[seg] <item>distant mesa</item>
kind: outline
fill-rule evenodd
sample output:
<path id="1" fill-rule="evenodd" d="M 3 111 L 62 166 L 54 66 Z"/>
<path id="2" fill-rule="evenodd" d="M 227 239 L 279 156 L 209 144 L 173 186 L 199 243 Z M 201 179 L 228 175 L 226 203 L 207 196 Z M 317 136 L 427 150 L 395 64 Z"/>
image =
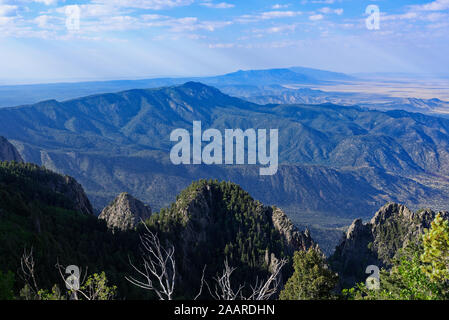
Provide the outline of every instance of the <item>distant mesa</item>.
<path id="1" fill-rule="evenodd" d="M 120 194 L 105 208 L 103 210 L 99 216 L 99 219 L 105 220 L 109 229 L 129 230 L 135 228 L 141 220 L 146 220 L 151 216 L 152 212 L 150 207 L 129 194 L 125 192 Z"/>

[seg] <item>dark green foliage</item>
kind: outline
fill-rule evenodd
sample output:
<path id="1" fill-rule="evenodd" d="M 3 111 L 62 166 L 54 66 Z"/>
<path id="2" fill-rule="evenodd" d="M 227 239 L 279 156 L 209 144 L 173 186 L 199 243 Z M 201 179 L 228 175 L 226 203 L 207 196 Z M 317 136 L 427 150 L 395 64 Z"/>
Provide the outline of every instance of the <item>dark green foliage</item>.
<path id="1" fill-rule="evenodd" d="M 182 86 L 145 90 L 133 90 L 111 94 L 101 94 L 62 102 L 48 101 L 25 107 L 0 109 L 0 134 L 12 139 L 21 149 L 25 160 L 50 166 L 75 177 L 85 188 L 95 206 L 99 209 L 105 206 L 119 193 L 125 191 L 150 204 L 154 210 L 169 206 L 179 192 L 199 177 L 232 180 L 264 203 L 282 206 L 297 224 L 314 219 L 311 223 L 340 228 L 348 223 L 344 220 L 370 216 L 387 198 L 392 201 L 407 203 L 415 207 L 429 206 L 438 208 L 447 203 L 449 196 L 442 183 L 435 181 L 436 176 L 446 176 L 449 170 L 444 160 L 449 144 L 449 120 L 403 112 L 384 112 L 329 104 L 317 105 L 257 105 L 225 95 L 214 88 L 197 83 L 188 83 Z M 175 128 L 192 129 L 192 120 L 201 120 L 203 128 L 215 128 L 221 131 L 228 128 L 279 128 L 279 157 L 281 165 L 276 177 L 260 177 L 257 166 L 172 166 L 168 157 L 172 144 L 169 139 L 170 133 Z M 331 212 L 337 221 L 329 226 L 329 218 L 322 216 Z M 268 76 L 272 72 L 260 72 Z"/>
<path id="2" fill-rule="evenodd" d="M 327 266 L 326 261 L 323 255 L 318 249 L 311 248 L 307 251 L 296 251 L 293 260 L 294 273 L 288 280 L 283 290 L 280 295 L 280 300 L 324 300 L 335 299 L 336 296 L 334 292 L 338 281 L 338 276 Z"/>
<path id="3" fill-rule="evenodd" d="M 380 278 L 380 290 L 371 290 L 366 287 L 365 283 L 359 283 L 354 288 L 342 290 L 343 296 L 348 299 L 363 300 L 447 300 L 449 297 L 449 287 L 446 282 L 433 281 L 427 276 L 423 269 L 423 264 L 420 257 L 424 251 L 421 243 L 412 244 L 401 250 L 399 255 L 393 261 L 393 267 L 389 270 L 381 269 Z"/>
<path id="4" fill-rule="evenodd" d="M 0 269 L 0 300 L 10 300 L 14 299 L 14 283 L 15 279 L 14 274 L 10 271 L 3 273 Z"/>
<path id="5" fill-rule="evenodd" d="M 177 197 L 177 201 L 168 209 L 162 210 L 148 221 L 148 225 L 162 237 L 175 244 L 177 263 L 183 281 L 181 291 L 185 290 L 188 295 L 196 294 L 199 286 L 202 268 L 207 265 L 206 273 L 209 280 L 224 268 L 224 259 L 228 259 L 230 265 L 238 268 L 233 277 L 236 283 L 244 283 L 251 284 L 256 280 L 256 276 L 266 277 L 268 268 L 265 259 L 266 252 L 274 253 L 277 258 L 287 257 L 287 248 L 279 233 L 274 228 L 271 216 L 272 208 L 265 207 L 259 202 L 252 199 L 250 195 L 237 185 L 229 182 L 223 182 L 202 180 L 193 183 Z"/>
<path id="6" fill-rule="evenodd" d="M 82 268 L 88 268 L 89 273 L 105 271 L 110 282 L 118 286 L 122 298 L 140 297 L 134 293 L 138 291 L 124 280 L 124 275 L 130 272 L 128 257 L 138 254 L 138 247 L 139 243 L 137 235 L 132 232 L 120 232 L 113 234 L 107 229 L 105 223 L 94 216 L 73 211 L 73 202 L 62 194 L 45 187 L 60 180 L 61 176 L 43 168 L 30 164 L 22 164 L 10 162 L 2 162 L 0 166 L 0 270 L 11 270 L 17 274 L 20 266 L 20 259 L 25 249 L 33 249 L 34 257 L 36 264 L 36 275 L 41 289 L 49 289 L 55 284 L 64 284 L 55 265 L 58 261 L 62 265 L 74 264 Z M 16 277 L 14 292 L 18 292 L 25 284 Z"/>

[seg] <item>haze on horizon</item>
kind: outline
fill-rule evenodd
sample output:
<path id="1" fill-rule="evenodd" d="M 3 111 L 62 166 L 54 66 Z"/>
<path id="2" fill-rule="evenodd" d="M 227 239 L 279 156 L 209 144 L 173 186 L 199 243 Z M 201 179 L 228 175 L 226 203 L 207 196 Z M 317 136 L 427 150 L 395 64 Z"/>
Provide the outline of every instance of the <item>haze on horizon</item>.
<path id="1" fill-rule="evenodd" d="M 300 66 L 347 73 L 413 73 L 439 76 L 449 74 L 449 0 L 368 1 L 346 0 L 259 1 L 204 0 L 0 0 L 0 84 L 64 82 L 184 76 L 205 76 L 223 74 L 239 70 L 278 68 Z M 378 5 L 381 12 L 380 30 L 366 29 L 366 7 L 372 4 Z M 75 4 L 80 10 L 79 29 L 67 28 L 68 13 Z"/>

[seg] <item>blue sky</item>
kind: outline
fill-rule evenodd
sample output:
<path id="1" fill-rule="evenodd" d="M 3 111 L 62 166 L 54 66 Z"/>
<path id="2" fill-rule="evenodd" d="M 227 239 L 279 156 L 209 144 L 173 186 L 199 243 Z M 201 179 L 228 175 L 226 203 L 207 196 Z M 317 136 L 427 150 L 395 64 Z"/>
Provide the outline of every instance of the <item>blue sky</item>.
<path id="1" fill-rule="evenodd" d="M 449 0 L 422 1 L 382 0 L 375 1 L 351 0 L 304 0 L 290 1 L 242 0 L 78 0 L 0 0 L 0 83 L 69 81 L 107 79 L 129 79 L 162 76 L 210 75 L 230 72 L 242 69 L 255 69 L 303 66 L 350 73 L 363 72 L 449 73 Z M 365 7 L 375 4 L 379 7 L 381 13 L 380 30 L 367 30 Z M 79 29 L 67 28 L 68 14 L 76 5 L 80 12 Z"/>

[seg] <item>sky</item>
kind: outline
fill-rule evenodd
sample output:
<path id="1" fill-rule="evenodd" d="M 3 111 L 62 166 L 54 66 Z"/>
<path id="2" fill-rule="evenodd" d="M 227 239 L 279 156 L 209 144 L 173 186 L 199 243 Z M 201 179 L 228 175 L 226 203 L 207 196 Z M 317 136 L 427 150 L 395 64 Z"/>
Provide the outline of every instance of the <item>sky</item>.
<path id="1" fill-rule="evenodd" d="M 399 72 L 437 74 L 449 74 L 449 0 L 422 1 L 412 0 L 274 0 L 35 0 L 0 0 L 0 84 L 121 79 L 133 79 L 171 76 L 201 76 L 222 74 L 240 70 L 277 68 L 301 66 L 348 73 L 371 72 Z M 372 28 L 374 21 L 367 8 L 373 5 L 379 9 L 379 28 Z"/>

